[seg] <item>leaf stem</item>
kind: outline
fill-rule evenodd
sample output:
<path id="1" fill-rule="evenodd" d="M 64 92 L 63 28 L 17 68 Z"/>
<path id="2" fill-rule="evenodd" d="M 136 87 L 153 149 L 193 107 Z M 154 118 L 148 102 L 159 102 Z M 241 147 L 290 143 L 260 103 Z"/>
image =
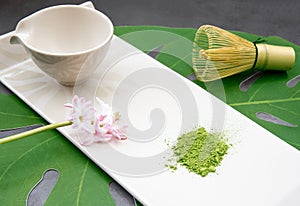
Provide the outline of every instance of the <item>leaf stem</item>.
<path id="1" fill-rule="evenodd" d="M 41 127 L 31 130 L 18 134 L 13 135 L 5 138 L 0 139 L 0 144 L 3 144 L 9 142 L 26 137 L 30 135 L 36 134 L 47 130 L 54 129 L 61 127 L 67 126 L 72 124 L 72 122 L 70 121 L 63 121 L 65 122 L 61 122 L 55 123 Z"/>

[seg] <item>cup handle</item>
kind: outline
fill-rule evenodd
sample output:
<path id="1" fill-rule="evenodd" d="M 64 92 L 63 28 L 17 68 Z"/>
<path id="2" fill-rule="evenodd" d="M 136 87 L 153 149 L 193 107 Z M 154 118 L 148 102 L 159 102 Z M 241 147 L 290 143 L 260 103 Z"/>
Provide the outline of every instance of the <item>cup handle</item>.
<path id="1" fill-rule="evenodd" d="M 92 2 L 91 1 L 87 1 L 87 2 L 80 4 L 80 6 L 87 7 L 92 9 L 96 9 L 95 8 Z"/>

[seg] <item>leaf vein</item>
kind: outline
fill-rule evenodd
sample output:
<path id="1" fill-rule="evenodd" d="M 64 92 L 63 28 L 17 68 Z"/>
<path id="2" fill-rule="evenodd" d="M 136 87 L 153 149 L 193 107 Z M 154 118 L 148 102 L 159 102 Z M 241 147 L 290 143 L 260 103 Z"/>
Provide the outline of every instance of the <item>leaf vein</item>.
<path id="1" fill-rule="evenodd" d="M 257 89 L 251 96 L 248 101 L 248 102 L 252 102 L 252 100 L 261 89 L 261 87 Z"/>
<path id="2" fill-rule="evenodd" d="M 251 102 L 247 102 L 231 103 L 227 105 L 234 107 L 239 106 L 255 105 L 262 104 L 282 103 L 285 102 L 300 101 L 300 97 L 298 98 L 293 98 L 283 99 L 267 100 L 255 101 Z"/>
<path id="3" fill-rule="evenodd" d="M 77 198 L 76 204 L 77 206 L 79 205 L 80 197 L 82 189 L 83 181 L 84 181 L 88 166 L 89 162 L 88 160 L 85 166 L 84 170 L 81 177 L 81 181 L 80 181 L 78 193 Z"/>
<path id="4" fill-rule="evenodd" d="M 283 107 L 278 106 L 273 104 L 269 104 L 270 107 L 273 107 L 286 112 L 297 116 L 300 115 L 300 113 L 295 112 Z"/>
<path id="5" fill-rule="evenodd" d="M 188 54 L 186 55 L 180 60 L 179 60 L 169 67 L 172 68 L 173 68 L 180 63 L 185 59 L 191 55 L 192 54 Z"/>
<path id="6" fill-rule="evenodd" d="M 48 138 L 44 141 L 36 145 L 28 150 L 17 158 L 10 164 L 6 168 L 2 173 L 0 177 L 0 183 L 1 181 L 4 176 L 15 163 L 17 162 L 29 153 L 31 152 L 42 145 L 54 139 L 57 136 L 53 136 L 50 138 Z"/>
<path id="7" fill-rule="evenodd" d="M 0 115 L 6 115 L 16 117 L 30 118 L 35 119 L 41 119 L 41 117 L 29 115 L 25 115 L 24 113 L 24 115 L 12 113 L 0 112 Z"/>
<path id="8" fill-rule="evenodd" d="M 294 98 L 299 92 L 300 94 L 300 89 L 296 91 L 290 98 Z"/>

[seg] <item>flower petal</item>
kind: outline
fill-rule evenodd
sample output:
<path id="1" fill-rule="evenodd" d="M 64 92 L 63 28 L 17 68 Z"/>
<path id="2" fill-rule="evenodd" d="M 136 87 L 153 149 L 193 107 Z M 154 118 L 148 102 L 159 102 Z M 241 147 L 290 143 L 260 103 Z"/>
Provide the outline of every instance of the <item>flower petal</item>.
<path id="1" fill-rule="evenodd" d="M 111 140 L 113 136 L 112 134 L 102 133 L 96 133 L 94 136 L 95 143 L 96 142 L 107 142 Z"/>
<path id="2" fill-rule="evenodd" d="M 94 134 L 81 129 L 77 129 L 76 132 L 76 134 L 80 143 L 81 144 L 86 146 L 91 144 L 94 143 Z"/>

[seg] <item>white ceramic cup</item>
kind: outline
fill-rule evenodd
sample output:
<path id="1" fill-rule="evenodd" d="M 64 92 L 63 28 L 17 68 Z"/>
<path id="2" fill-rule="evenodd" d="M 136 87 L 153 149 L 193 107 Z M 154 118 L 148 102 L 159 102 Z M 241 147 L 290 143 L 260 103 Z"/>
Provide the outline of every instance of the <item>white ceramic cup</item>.
<path id="1" fill-rule="evenodd" d="M 109 18 L 102 13 L 92 8 L 74 5 L 61 5 L 47 8 L 39 11 L 21 20 L 17 25 L 15 32 L 9 41 L 13 44 L 16 43 L 23 45 L 26 50 L 30 55 L 32 59 L 40 69 L 63 85 L 70 86 L 84 82 L 97 68 L 107 53 L 113 34 L 113 25 Z"/>

